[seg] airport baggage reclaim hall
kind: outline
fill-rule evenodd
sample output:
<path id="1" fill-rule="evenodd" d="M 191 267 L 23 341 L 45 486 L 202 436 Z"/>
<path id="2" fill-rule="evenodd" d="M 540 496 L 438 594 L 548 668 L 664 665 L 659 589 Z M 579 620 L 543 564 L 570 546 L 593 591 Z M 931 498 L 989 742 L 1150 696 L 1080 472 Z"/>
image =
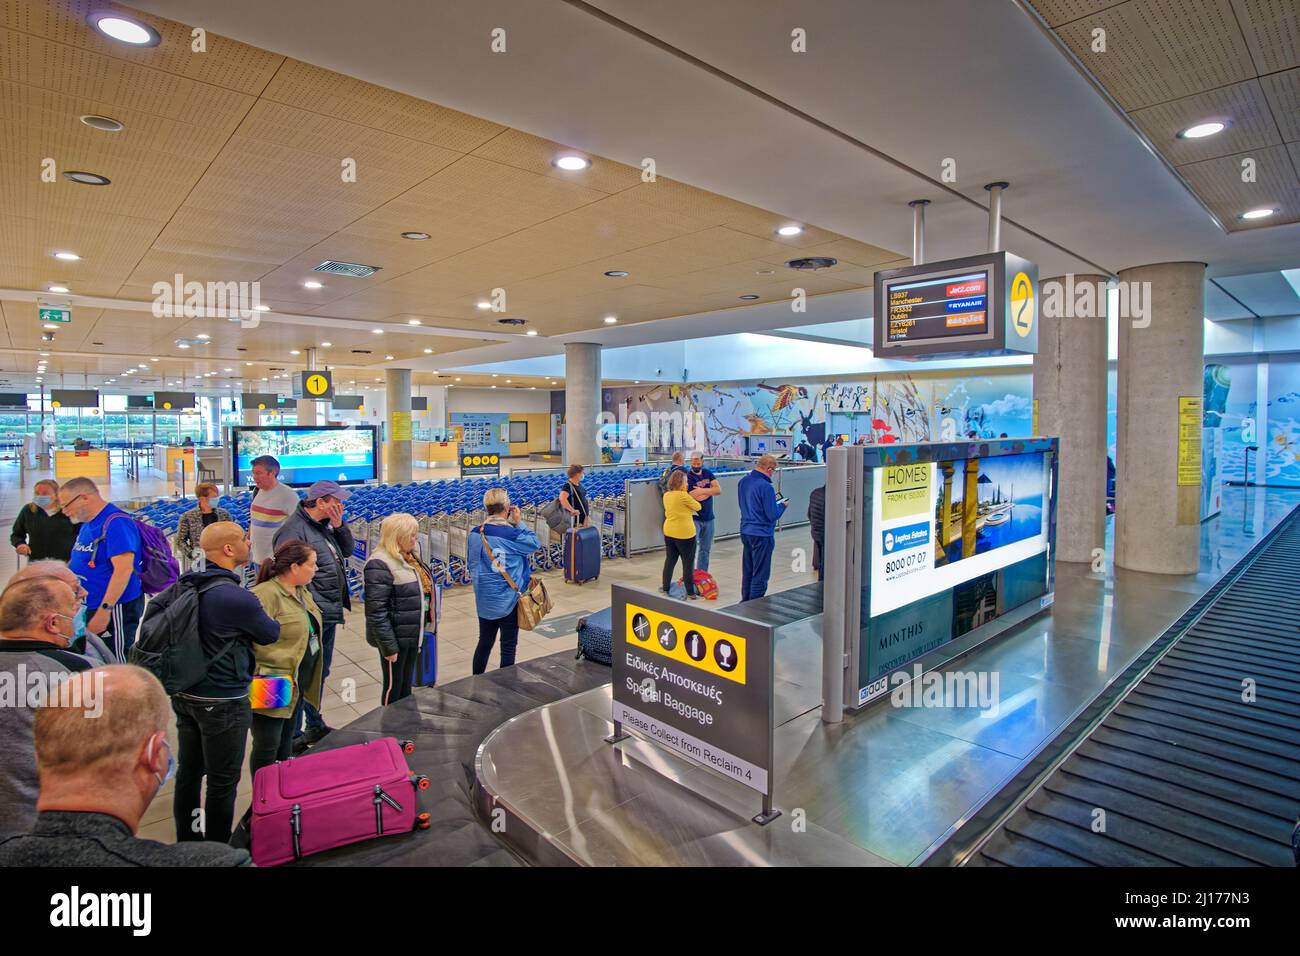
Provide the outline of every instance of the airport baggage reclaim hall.
<path id="1" fill-rule="evenodd" d="M 225 695 L 166 685 L 171 715 L 128 752 L 134 776 L 79 787 L 52 755 L 67 748 L 53 699 L 5 726 L 15 755 L 0 805 L 0 859 L 11 865 L 87 865 L 86 828 L 110 826 L 119 859 L 230 861 L 274 868 L 545 867 L 1199 868 L 1204 890 L 1233 890 L 1209 868 L 1294 868 L 1300 839 L 1300 23 L 1293 5 L 1251 0 L 824 2 L 553 0 L 399 3 L 15 0 L 1 8 L 3 148 L 0 262 L 0 517 L 14 525 L 0 568 L 0 652 L 79 664 L 142 696 L 158 684 L 151 606 L 216 568 L 307 649 L 294 652 L 198 612 L 203 682 L 221 658 L 201 635 L 235 629 Z M 106 501 L 136 520 L 134 563 L 95 566 L 115 540 L 93 520 Z M 218 704 L 252 722 L 245 740 L 191 712 Z M 1241 897 L 1221 894 L 1188 913 L 1233 919 L 1250 912 Z M 94 594 L 84 616 L 54 604 L 57 587 Z M 280 527 L 322 543 L 285 554 Z M 123 624 L 127 593 L 140 594 L 144 625 Z"/>

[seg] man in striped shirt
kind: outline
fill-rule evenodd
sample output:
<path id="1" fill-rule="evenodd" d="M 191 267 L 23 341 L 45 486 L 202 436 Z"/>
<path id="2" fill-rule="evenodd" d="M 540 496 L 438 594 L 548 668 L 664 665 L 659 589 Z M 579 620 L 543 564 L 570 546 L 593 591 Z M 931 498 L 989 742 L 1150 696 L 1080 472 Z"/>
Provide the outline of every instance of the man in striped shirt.
<path id="1" fill-rule="evenodd" d="M 295 512 L 300 500 L 296 491 L 278 480 L 280 465 L 276 458 L 268 454 L 254 459 L 252 463 L 253 480 L 258 489 L 250 509 L 251 560 L 253 568 L 273 555 L 275 535 L 287 517 Z"/>

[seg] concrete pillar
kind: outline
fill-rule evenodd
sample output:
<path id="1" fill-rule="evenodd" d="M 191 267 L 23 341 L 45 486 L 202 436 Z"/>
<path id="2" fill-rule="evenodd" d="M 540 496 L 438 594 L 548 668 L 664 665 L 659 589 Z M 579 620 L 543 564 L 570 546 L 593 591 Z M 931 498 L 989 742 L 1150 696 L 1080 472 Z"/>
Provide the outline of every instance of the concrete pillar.
<path id="1" fill-rule="evenodd" d="M 1033 364 L 1033 397 L 1037 407 L 1037 435 L 1060 438 L 1056 527 L 1056 560 L 1071 562 L 1092 562 L 1094 549 L 1105 547 L 1107 456 L 1106 433 L 1107 397 L 1107 277 L 1099 275 L 1053 277 L 1040 283 L 1042 302 L 1049 302 L 1048 291 L 1060 290 L 1059 309 L 1040 308 L 1039 349 Z"/>
<path id="2" fill-rule="evenodd" d="M 1195 457 L 1196 483 L 1179 484 L 1179 397 L 1203 398 L 1204 294 L 1205 264 L 1181 262 L 1136 267 L 1119 272 L 1121 287 L 1147 307 L 1140 317 L 1132 306 L 1119 312 L 1119 333 L 1115 560 L 1117 567 L 1153 573 L 1192 574 L 1199 569 L 1200 517 L 1199 453 Z M 1195 438 L 1199 440 L 1200 420 L 1195 421 Z"/>
<path id="3" fill-rule="evenodd" d="M 411 369 L 389 368 L 386 372 L 387 458 L 386 481 L 406 483 L 412 481 L 412 456 Z"/>
<path id="4" fill-rule="evenodd" d="M 565 431 L 565 464 L 591 464 L 600 462 L 599 429 L 602 406 L 601 395 L 601 345 L 591 343 L 568 343 L 565 347 L 566 406 Z"/>
<path id="5" fill-rule="evenodd" d="M 314 399 L 302 398 L 297 400 L 297 425 L 314 426 L 318 424 L 318 401 Z M 306 352 L 307 360 L 306 366 L 308 371 L 313 371 L 317 369 L 316 348 L 308 348 Z"/>

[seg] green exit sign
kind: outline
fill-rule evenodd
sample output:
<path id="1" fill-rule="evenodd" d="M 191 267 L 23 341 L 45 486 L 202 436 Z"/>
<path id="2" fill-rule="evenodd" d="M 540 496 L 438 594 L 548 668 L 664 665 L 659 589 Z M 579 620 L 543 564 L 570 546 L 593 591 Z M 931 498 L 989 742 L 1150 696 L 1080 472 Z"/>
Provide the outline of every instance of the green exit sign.
<path id="1" fill-rule="evenodd" d="M 41 306 L 39 309 L 39 321 L 43 323 L 70 323 L 71 319 L 70 309 L 66 307 L 53 307 Z"/>

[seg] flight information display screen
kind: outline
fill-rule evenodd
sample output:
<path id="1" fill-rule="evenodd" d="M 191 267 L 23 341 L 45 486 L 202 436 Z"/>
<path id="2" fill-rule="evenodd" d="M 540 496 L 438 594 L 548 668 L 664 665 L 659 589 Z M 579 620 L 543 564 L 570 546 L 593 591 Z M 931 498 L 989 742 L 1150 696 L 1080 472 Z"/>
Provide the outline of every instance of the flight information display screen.
<path id="1" fill-rule="evenodd" d="M 979 268 L 962 274 L 902 281 L 887 285 L 885 291 L 886 324 L 886 344 L 946 341 L 967 336 L 987 337 L 990 333 L 990 291 L 994 280 L 989 268 Z"/>
<path id="2" fill-rule="evenodd" d="M 262 455 L 273 455 L 281 466 L 279 481 L 295 487 L 305 487 L 319 480 L 328 479 L 345 485 L 378 480 L 377 429 L 373 426 L 297 427 L 245 427 L 232 429 L 232 450 L 236 465 L 236 485 L 251 484 L 252 461 Z"/>

